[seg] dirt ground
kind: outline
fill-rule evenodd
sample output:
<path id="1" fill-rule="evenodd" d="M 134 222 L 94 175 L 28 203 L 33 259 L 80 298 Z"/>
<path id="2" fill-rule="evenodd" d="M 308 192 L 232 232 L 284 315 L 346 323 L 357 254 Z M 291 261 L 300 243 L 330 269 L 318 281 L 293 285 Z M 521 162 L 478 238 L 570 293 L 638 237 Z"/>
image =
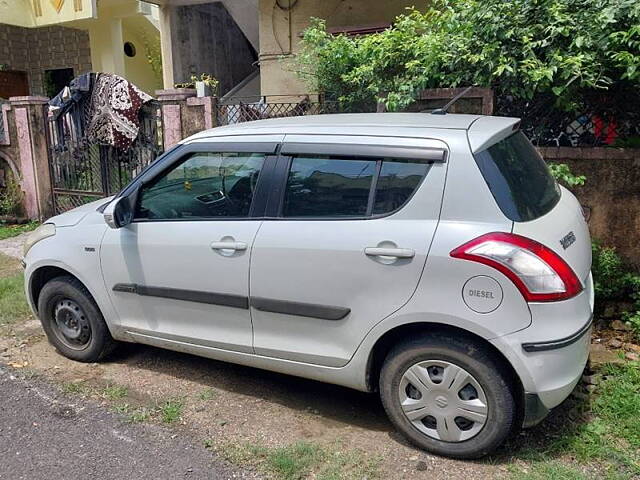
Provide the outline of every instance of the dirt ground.
<path id="1" fill-rule="evenodd" d="M 184 406 L 177 428 L 224 456 L 237 445 L 254 444 L 266 447 L 287 445 L 299 441 L 315 442 L 324 445 L 340 445 L 340 449 L 355 449 L 378 463 L 382 478 L 406 479 L 471 478 L 477 479 L 507 476 L 509 464 L 517 460 L 518 452 L 524 448 L 544 448 L 547 436 L 558 427 L 557 423 L 570 421 L 567 408 L 561 409 L 536 429 L 522 433 L 494 456 L 479 462 L 457 461 L 430 455 L 412 447 L 394 430 L 387 418 L 377 396 L 326 384 L 140 345 L 124 344 L 109 361 L 98 364 L 83 364 L 71 361 L 58 354 L 46 340 L 36 319 L 19 326 L 14 327 L 11 334 L 0 339 L 0 361 L 35 372 L 63 386 L 78 385 L 98 391 L 112 384 L 127 387 L 127 397 L 114 401 L 103 399 L 105 406 L 127 405 L 130 410 L 160 403 L 172 399 L 179 399 Z"/>

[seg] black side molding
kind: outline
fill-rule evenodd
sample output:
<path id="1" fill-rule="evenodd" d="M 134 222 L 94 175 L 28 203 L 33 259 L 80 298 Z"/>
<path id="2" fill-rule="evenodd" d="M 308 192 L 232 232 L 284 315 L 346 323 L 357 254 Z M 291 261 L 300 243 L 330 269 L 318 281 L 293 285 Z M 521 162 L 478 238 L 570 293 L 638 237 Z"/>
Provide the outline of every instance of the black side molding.
<path id="1" fill-rule="evenodd" d="M 119 283 L 113 286 L 113 292 L 131 293 L 143 296 L 148 296 L 224 306 L 243 309 L 249 309 L 249 299 L 245 296 L 209 292 L 132 284 Z M 350 313 L 350 308 L 270 299 L 260 298 L 251 298 L 251 306 L 261 311 L 315 318 L 334 321 L 342 319 Z"/>
<path id="2" fill-rule="evenodd" d="M 340 320 L 347 316 L 350 312 L 350 308 L 344 307 L 322 305 L 270 299 L 260 298 L 251 298 L 251 306 L 261 311 L 322 319 L 335 321 Z"/>
<path id="3" fill-rule="evenodd" d="M 249 305 L 248 298 L 243 296 L 237 295 L 190 290 L 161 287 L 148 286 L 133 284 L 124 284 L 120 283 L 113 286 L 113 291 L 117 292 L 134 293 L 143 296 L 148 296 L 186 301 L 216 305 L 226 306 L 235 308 L 248 309 Z"/>
<path id="4" fill-rule="evenodd" d="M 590 317 L 586 324 L 576 332 L 566 337 L 560 339 L 541 342 L 522 343 L 522 347 L 525 352 L 536 352 L 545 351 L 562 348 L 570 345 L 581 339 L 589 330 L 592 324 L 593 317 Z"/>

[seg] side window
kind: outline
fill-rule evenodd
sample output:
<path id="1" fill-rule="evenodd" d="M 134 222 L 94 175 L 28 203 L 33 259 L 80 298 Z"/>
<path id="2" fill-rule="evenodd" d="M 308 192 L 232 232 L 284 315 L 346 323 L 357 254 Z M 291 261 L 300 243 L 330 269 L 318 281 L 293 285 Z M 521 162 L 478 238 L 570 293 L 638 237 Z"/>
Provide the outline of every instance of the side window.
<path id="1" fill-rule="evenodd" d="M 264 161 L 265 154 L 247 153 L 194 153 L 185 158 L 177 165 L 150 184 L 144 186 L 141 191 L 136 215 L 136 219 L 169 220 L 187 218 L 201 219 L 225 217 L 247 217 L 249 213 L 258 177 Z"/>
<path id="2" fill-rule="evenodd" d="M 323 156 L 299 156 L 292 159 L 284 196 L 282 216 L 291 217 L 361 218 L 373 215 L 382 215 L 390 213 L 402 207 L 414 193 L 428 172 L 431 163 L 409 160 L 387 159 L 354 159 Z"/>
<path id="3" fill-rule="evenodd" d="M 383 160 L 379 176 L 377 180 L 375 197 L 373 209 L 373 215 L 379 215 L 386 214 L 401 208 L 409 199 L 425 177 L 431 165 L 430 163 L 396 160 Z"/>
<path id="4" fill-rule="evenodd" d="M 283 211 L 283 217 L 357 217 L 366 215 L 370 190 L 376 170 L 376 160 L 361 160 L 341 159 L 317 156 L 315 157 L 295 157 L 292 162 L 285 191 Z"/>

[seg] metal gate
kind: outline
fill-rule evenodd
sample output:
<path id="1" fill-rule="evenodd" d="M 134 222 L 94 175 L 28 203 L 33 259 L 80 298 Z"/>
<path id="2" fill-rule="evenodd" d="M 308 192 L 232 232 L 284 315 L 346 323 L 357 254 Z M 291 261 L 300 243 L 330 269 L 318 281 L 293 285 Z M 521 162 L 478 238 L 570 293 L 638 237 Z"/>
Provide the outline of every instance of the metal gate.
<path id="1" fill-rule="evenodd" d="M 132 145 L 126 149 L 121 149 L 111 146 L 88 142 L 84 136 L 74 135 L 75 128 L 72 119 L 62 116 L 55 120 L 51 119 L 49 124 L 50 168 L 53 196 L 53 204 L 56 214 L 95 200 L 115 194 L 130 182 L 136 175 L 162 152 L 162 136 L 160 104 L 154 100 L 145 104 L 140 111 L 140 128 L 138 136 Z"/>

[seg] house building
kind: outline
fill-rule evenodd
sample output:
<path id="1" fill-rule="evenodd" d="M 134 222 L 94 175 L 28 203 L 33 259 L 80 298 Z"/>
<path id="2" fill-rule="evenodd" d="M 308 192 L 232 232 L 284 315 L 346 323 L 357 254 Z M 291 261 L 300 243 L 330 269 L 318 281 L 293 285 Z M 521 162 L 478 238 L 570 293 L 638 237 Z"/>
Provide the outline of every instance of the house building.
<path id="1" fill-rule="evenodd" d="M 0 0 L 0 98 L 23 95 L 38 95 L 53 96 L 74 77 L 89 71 L 99 71 L 120 74 L 151 94 L 162 85 L 162 77 L 158 9 L 154 5 L 131 0 Z"/>
<path id="2" fill-rule="evenodd" d="M 397 15 L 402 13 L 416 2 L 405 0 L 233 0 L 205 3 L 201 0 L 147 0 L 159 6 L 160 30 L 164 71 L 164 87 L 169 88 L 174 84 L 184 80 L 187 75 L 185 68 L 187 64 L 192 71 L 215 73 L 209 64 L 213 50 L 217 50 L 214 32 L 202 33 L 203 11 L 214 8 L 216 4 L 225 9 L 255 52 L 254 58 L 232 48 L 235 63 L 232 81 L 226 83 L 231 86 L 228 95 L 246 98 L 263 96 L 278 101 L 277 97 L 296 97 L 312 94 L 304 81 L 299 78 L 291 61 L 300 50 L 300 40 L 303 30 L 309 26 L 313 17 L 325 19 L 328 27 L 333 33 L 361 34 L 379 31 L 389 26 Z M 186 21 L 191 32 L 198 31 L 198 38 L 185 39 L 182 33 Z M 225 84 L 224 76 L 230 73 L 218 70 L 217 78 Z M 249 75 L 240 81 L 234 76 L 241 72 L 249 71 Z"/>
<path id="3" fill-rule="evenodd" d="M 299 97 L 314 93 L 296 73 L 292 60 L 299 51 L 301 34 L 313 17 L 325 19 L 331 32 L 353 35 L 368 33 L 386 28 L 396 16 L 415 2 L 406 0 L 222 0 L 216 1 L 194 0 L 5 0 L 0 2 L 0 97 L 22 94 L 51 96 L 73 77 L 90 70 L 120 74 L 150 94 L 160 88 L 171 88 L 205 72 L 219 79 L 219 96 L 271 99 Z"/>

